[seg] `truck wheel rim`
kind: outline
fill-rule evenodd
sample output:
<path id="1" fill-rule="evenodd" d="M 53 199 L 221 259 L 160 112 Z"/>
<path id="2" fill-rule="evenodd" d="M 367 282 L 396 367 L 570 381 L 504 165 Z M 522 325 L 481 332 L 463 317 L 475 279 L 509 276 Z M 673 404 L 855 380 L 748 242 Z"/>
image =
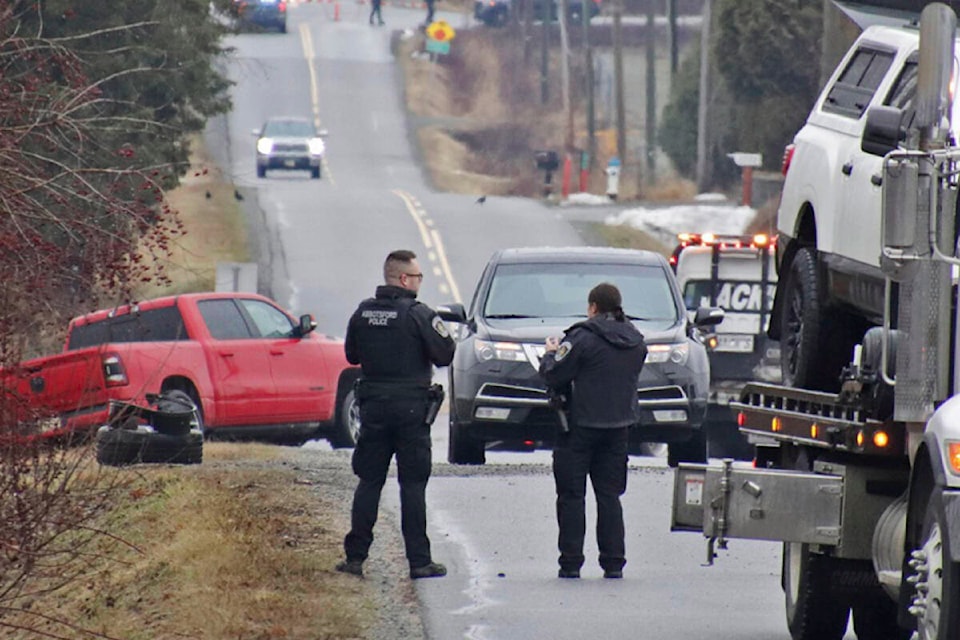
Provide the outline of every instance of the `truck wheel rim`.
<path id="1" fill-rule="evenodd" d="M 917 576 L 917 589 L 912 608 L 918 617 L 918 627 L 921 631 L 923 640 L 940 640 L 939 627 L 941 615 L 941 604 L 943 592 L 943 547 L 942 534 L 938 523 L 934 523 L 926 540 L 921 550 L 925 561 L 918 569 Z"/>

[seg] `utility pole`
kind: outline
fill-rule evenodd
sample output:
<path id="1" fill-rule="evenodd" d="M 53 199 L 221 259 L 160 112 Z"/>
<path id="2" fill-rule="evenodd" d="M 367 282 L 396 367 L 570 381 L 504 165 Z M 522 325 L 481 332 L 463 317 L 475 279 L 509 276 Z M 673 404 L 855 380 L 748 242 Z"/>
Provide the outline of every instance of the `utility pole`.
<path id="1" fill-rule="evenodd" d="M 621 163 L 625 162 L 626 146 L 625 115 L 624 81 L 623 68 L 621 12 L 622 14 L 622 0 L 613 0 L 613 26 L 612 31 L 614 62 L 614 85 L 616 117 L 616 127 L 617 155 L 620 159 Z"/>
<path id="2" fill-rule="evenodd" d="M 656 176 L 656 121 L 657 117 L 656 100 L 656 42 L 655 9 L 653 0 L 647 0 L 646 56 L 646 155 L 647 165 L 646 180 L 647 184 L 654 184 Z"/>
<path id="3" fill-rule="evenodd" d="M 592 165 L 595 148 L 595 124 L 594 85 L 592 54 L 589 38 L 589 30 L 590 12 L 584 7 L 582 11 L 583 43 L 585 58 L 585 93 L 587 101 L 586 110 L 587 128 L 587 144 L 588 162 Z M 587 0 L 582 0 L 585 5 Z"/>
<path id="4" fill-rule="evenodd" d="M 521 0 L 523 23 L 522 29 L 523 45 L 523 50 L 525 67 L 529 65 L 532 57 L 533 20 L 533 13 L 532 0 Z"/>
<path id="5" fill-rule="evenodd" d="M 571 92 L 570 73 L 570 51 L 567 24 L 567 18 L 569 14 L 569 0 L 561 0 L 559 20 L 561 43 L 561 80 L 562 100 L 566 121 L 565 152 L 570 153 L 574 147 L 574 123 Z"/>
<path id="6" fill-rule="evenodd" d="M 666 9 L 667 13 L 668 33 L 669 50 L 670 54 L 670 74 L 671 80 L 675 77 L 678 70 L 679 62 L 679 49 L 677 37 L 677 13 L 676 0 L 667 0 L 667 5 Z"/>
<path id="7" fill-rule="evenodd" d="M 702 15 L 701 38 L 698 113 L 696 179 L 698 190 L 705 191 L 708 185 L 707 152 L 708 146 L 707 142 L 709 93 L 709 75 L 711 16 L 711 0 L 704 0 Z"/>
<path id="8" fill-rule="evenodd" d="M 549 35 L 550 13 L 550 1 L 545 1 L 541 3 L 543 7 L 542 14 L 542 25 L 541 32 L 542 36 L 541 49 L 541 104 L 547 104 L 549 97 L 548 79 L 549 67 Z"/>

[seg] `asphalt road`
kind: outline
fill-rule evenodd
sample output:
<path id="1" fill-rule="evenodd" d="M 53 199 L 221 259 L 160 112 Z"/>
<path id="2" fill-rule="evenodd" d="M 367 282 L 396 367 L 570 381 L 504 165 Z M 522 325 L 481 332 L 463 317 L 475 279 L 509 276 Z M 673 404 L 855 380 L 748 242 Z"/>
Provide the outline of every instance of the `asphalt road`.
<path id="1" fill-rule="evenodd" d="M 422 9 L 383 8 L 387 27 L 369 27 L 365 5 L 344 4 L 336 22 L 330 3 L 292 5 L 287 34 L 243 34 L 230 41 L 235 50 L 226 67 L 233 82 L 234 111 L 211 124 L 207 138 L 218 161 L 239 187 L 257 249 L 259 288 L 296 313 L 314 313 L 323 332 L 341 336 L 355 304 L 380 284 L 382 259 L 393 248 L 413 248 L 427 274 L 420 297 L 430 305 L 457 300 L 467 303 L 487 258 L 497 248 L 530 245 L 571 246 L 585 243 L 576 221 L 601 218 L 612 211 L 558 208 L 519 198 L 489 198 L 481 207 L 472 196 L 433 192 L 417 159 L 401 100 L 401 84 L 389 47 L 398 30 L 414 28 L 424 15 Z M 779 578 L 779 547 L 775 544 L 735 541 L 712 568 L 704 568 L 705 543 L 699 534 L 670 534 L 669 521 L 672 473 L 660 459 L 633 459 L 625 503 L 628 561 L 623 581 L 602 580 L 590 525 L 586 564 L 581 581 L 557 580 L 553 485 L 547 451 L 527 454 L 491 452 L 484 472 L 439 464 L 427 494 L 435 558 L 448 564 L 450 576 L 417 584 L 429 636 L 437 639 L 618 638 L 744 640 L 787 640 Z M 313 116 L 329 133 L 323 179 L 310 181 L 308 173 L 269 174 L 265 180 L 255 178 L 253 131 L 270 115 Z M 441 414 L 434 428 L 435 462 L 446 459 L 446 414 Z M 397 510 L 397 487 L 392 480 L 385 491 L 384 508 Z M 436 15 L 461 28 L 465 16 L 440 12 Z M 588 518 L 593 518 L 593 501 L 588 499 Z M 326 445 L 312 445 L 321 456 Z"/>

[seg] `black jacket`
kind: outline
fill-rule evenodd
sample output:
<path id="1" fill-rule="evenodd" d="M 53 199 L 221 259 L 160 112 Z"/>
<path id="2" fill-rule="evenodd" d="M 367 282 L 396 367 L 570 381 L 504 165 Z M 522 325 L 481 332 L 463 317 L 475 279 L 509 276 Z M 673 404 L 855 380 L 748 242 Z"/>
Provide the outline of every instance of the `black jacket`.
<path id="1" fill-rule="evenodd" d="M 415 292 L 391 285 L 382 285 L 377 288 L 375 297 L 363 300 L 350 319 L 345 337 L 345 352 L 348 363 L 361 365 L 363 379 L 372 383 L 403 384 L 426 388 L 432 383 L 433 365 L 446 367 L 452 360 L 456 346 L 442 319 L 430 307 L 417 301 Z"/>
<path id="2" fill-rule="evenodd" d="M 548 387 L 567 396 L 571 425 L 598 428 L 615 428 L 633 425 L 638 421 L 637 384 L 647 351 L 642 334 L 628 321 L 619 322 L 609 314 L 601 314 L 568 328 L 556 352 L 546 353 L 541 361 L 539 370 Z"/>

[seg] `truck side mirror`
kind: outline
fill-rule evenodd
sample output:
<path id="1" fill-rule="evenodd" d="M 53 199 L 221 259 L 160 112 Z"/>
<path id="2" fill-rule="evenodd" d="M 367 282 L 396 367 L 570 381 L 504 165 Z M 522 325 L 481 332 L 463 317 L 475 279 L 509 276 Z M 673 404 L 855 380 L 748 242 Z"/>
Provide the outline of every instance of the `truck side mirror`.
<path id="1" fill-rule="evenodd" d="M 715 307 L 701 307 L 697 309 L 694 319 L 694 324 L 698 327 L 702 328 L 708 326 L 714 326 L 719 324 L 724 320 L 725 314 L 723 309 Z"/>
<path id="2" fill-rule="evenodd" d="M 868 110 L 864 129 L 861 140 L 861 150 L 869 154 L 882 157 L 898 148 L 901 141 L 905 139 L 906 133 L 902 125 L 903 113 L 900 109 L 888 106 L 875 106 Z"/>
<path id="3" fill-rule="evenodd" d="M 311 314 L 305 314 L 300 316 L 299 320 L 299 324 L 297 328 L 297 337 L 303 337 L 315 330 L 317 326 L 317 323 Z"/>

